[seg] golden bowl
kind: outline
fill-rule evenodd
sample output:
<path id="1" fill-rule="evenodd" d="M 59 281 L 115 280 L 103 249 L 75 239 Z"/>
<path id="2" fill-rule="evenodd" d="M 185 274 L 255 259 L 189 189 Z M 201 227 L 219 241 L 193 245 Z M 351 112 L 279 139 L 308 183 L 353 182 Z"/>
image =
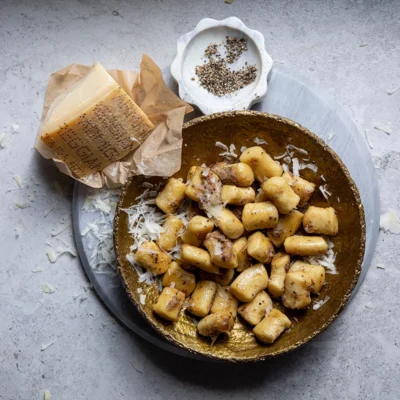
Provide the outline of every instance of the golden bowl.
<path id="1" fill-rule="evenodd" d="M 302 171 L 302 177 L 318 184 L 324 184 L 319 176 L 323 175 L 328 183 L 331 195 L 328 199 L 337 212 L 340 230 L 339 234 L 332 239 L 337 256 L 336 261 L 337 275 L 327 274 L 327 283 L 323 288 L 319 296 L 322 300 L 329 295 L 329 300 L 317 310 L 309 309 L 302 311 L 285 311 L 291 318 L 293 323 L 291 329 L 283 334 L 271 345 L 265 345 L 258 342 L 252 333 L 251 328 L 238 317 L 231 333 L 220 338 L 212 345 L 210 339 L 198 335 L 193 318 L 184 312 L 178 322 L 170 323 L 160 319 L 152 312 L 152 305 L 157 299 L 159 293 L 156 286 L 138 282 L 138 274 L 126 259 L 132 240 L 128 232 L 128 216 L 122 209 L 127 208 L 135 203 L 135 198 L 143 192 L 142 182 L 158 183 L 165 180 L 159 177 L 146 178 L 142 176 L 137 176 L 130 179 L 123 188 L 117 210 L 114 225 L 114 236 L 116 256 L 120 275 L 130 298 L 141 314 L 158 333 L 174 344 L 190 352 L 205 356 L 209 358 L 235 362 L 257 361 L 279 355 L 295 349 L 313 338 L 329 326 L 340 313 L 348 301 L 359 276 L 363 259 L 365 242 L 365 224 L 363 208 L 357 188 L 339 157 L 317 136 L 293 121 L 274 115 L 250 111 L 235 111 L 204 116 L 193 120 L 183 126 L 183 139 L 182 168 L 175 176 L 185 178 L 190 166 L 205 164 L 210 165 L 223 159 L 218 154 L 222 151 L 215 147 L 215 142 L 219 141 L 225 144 L 234 144 L 238 150 L 243 146 L 249 147 L 254 146 L 254 138 L 265 139 L 268 145 L 264 146 L 273 157 L 284 153 L 288 144 L 307 150 L 311 161 L 315 161 L 318 168 L 317 175 L 307 169 Z M 328 206 L 327 202 L 320 192 L 316 190 L 309 203 L 318 206 Z M 142 305 L 137 290 L 140 286 L 146 295 L 146 304 Z"/>

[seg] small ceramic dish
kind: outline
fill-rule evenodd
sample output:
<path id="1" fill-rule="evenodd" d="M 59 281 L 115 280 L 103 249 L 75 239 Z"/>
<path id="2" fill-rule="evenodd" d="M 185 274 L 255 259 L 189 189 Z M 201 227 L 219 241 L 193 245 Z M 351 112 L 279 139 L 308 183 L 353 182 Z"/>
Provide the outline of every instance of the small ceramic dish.
<path id="1" fill-rule="evenodd" d="M 204 114 L 208 114 L 225 111 L 242 110 L 248 109 L 254 104 L 261 101 L 265 97 L 267 90 L 267 78 L 273 63 L 272 59 L 265 50 L 264 37 L 260 32 L 249 29 L 239 18 L 231 17 L 221 21 L 208 18 L 201 20 L 194 30 L 180 37 L 177 43 L 177 55 L 171 66 L 171 73 L 179 86 L 179 94 L 182 99 L 198 107 Z M 257 66 L 257 77 L 255 81 L 234 93 L 220 97 L 214 95 L 201 86 L 195 72 L 196 66 L 204 64 L 204 50 L 211 44 L 221 44 L 227 36 L 237 37 L 246 39 L 248 50 L 242 53 L 238 60 L 233 63 L 230 67 L 236 70 L 247 64 Z"/>

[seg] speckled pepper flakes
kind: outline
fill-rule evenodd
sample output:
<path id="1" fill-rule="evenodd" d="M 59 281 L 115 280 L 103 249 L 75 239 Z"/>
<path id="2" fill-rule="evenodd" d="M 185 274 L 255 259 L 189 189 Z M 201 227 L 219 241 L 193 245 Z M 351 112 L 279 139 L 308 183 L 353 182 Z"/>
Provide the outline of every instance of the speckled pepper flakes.
<path id="1" fill-rule="evenodd" d="M 209 59 L 202 65 L 195 66 L 195 72 L 199 79 L 200 85 L 213 94 L 220 97 L 229 94 L 233 93 L 254 82 L 257 76 L 257 69 L 255 65 L 247 65 L 237 70 L 231 70 L 228 65 L 236 61 L 247 48 L 247 41 L 243 38 L 236 38 L 227 36 L 223 43 L 227 56 L 223 58 L 218 50 L 218 44 L 210 44 L 206 49 L 204 53 L 204 57 Z"/>

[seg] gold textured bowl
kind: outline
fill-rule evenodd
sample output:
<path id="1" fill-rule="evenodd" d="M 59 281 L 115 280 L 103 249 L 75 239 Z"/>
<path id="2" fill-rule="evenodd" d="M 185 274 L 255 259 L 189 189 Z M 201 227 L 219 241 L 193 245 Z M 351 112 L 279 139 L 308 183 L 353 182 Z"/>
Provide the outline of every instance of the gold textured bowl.
<path id="1" fill-rule="evenodd" d="M 177 323 L 164 322 L 152 312 L 152 307 L 158 296 L 157 287 L 139 283 L 137 273 L 126 259 L 132 240 L 128 232 L 128 215 L 121 210 L 135 204 L 135 198 L 143 192 L 142 183 L 147 182 L 157 183 L 164 180 L 158 177 L 146 178 L 139 176 L 131 178 L 124 186 L 117 209 L 114 225 L 115 248 L 119 272 L 129 296 L 141 314 L 157 332 L 171 342 L 191 352 L 215 359 L 237 362 L 254 361 L 272 357 L 292 350 L 307 342 L 329 326 L 344 308 L 358 279 L 364 254 L 365 238 L 365 224 L 363 208 L 358 191 L 345 166 L 336 154 L 318 137 L 293 121 L 274 115 L 250 111 L 237 111 L 209 115 L 192 120 L 184 126 L 182 164 L 181 170 L 174 176 L 185 178 L 190 166 L 205 164 L 210 165 L 222 159 L 218 154 L 222 151 L 215 147 L 215 142 L 219 141 L 225 144 L 234 144 L 238 150 L 243 146 L 252 147 L 256 137 L 267 140 L 266 150 L 273 156 L 278 156 L 285 152 L 286 145 L 290 144 L 308 151 L 310 160 L 315 162 L 318 167 L 317 175 L 307 169 L 302 171 L 302 177 L 318 184 L 323 184 L 320 178 L 322 174 L 328 183 L 331 194 L 330 202 L 337 212 L 340 230 L 339 234 L 332 239 L 337 253 L 336 266 L 338 271 L 337 275 L 327 275 L 327 283 L 321 291 L 319 298 L 323 299 L 328 295 L 330 300 L 317 310 L 310 308 L 304 311 L 284 311 L 292 318 L 293 326 L 271 345 L 264 345 L 257 341 L 251 332 L 251 328 L 238 317 L 233 330 L 230 334 L 220 338 L 211 347 L 209 339 L 198 335 L 192 318 L 184 312 Z M 311 198 L 310 204 L 318 206 L 328 206 L 327 202 L 318 190 Z M 140 304 L 138 290 L 139 286 L 147 296 L 145 305 Z"/>

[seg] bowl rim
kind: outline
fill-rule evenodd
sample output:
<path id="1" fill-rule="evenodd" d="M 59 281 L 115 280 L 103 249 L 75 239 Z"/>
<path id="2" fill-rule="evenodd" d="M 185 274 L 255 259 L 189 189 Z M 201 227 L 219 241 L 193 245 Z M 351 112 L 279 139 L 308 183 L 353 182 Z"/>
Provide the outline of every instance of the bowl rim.
<path id="1" fill-rule="evenodd" d="M 189 121 L 183 125 L 183 130 L 190 127 L 200 124 L 205 121 L 223 118 L 229 118 L 237 116 L 256 116 L 274 120 L 298 128 L 305 134 L 311 137 L 329 153 L 338 162 L 348 181 L 358 206 L 360 219 L 361 231 L 360 249 L 353 279 L 338 308 L 324 324 L 307 337 L 285 348 L 266 355 L 244 358 L 238 358 L 234 357 L 228 358 L 220 357 L 198 351 L 187 347 L 170 335 L 162 333 L 152 321 L 147 318 L 147 315 L 136 302 L 127 287 L 125 281 L 122 277 L 122 269 L 121 254 L 118 249 L 117 236 L 117 228 L 119 224 L 119 218 L 122 207 L 122 202 L 131 182 L 135 176 L 129 178 L 122 188 L 118 202 L 114 219 L 113 230 L 113 237 L 117 268 L 126 291 L 130 299 L 140 314 L 152 327 L 159 335 L 175 345 L 194 355 L 199 356 L 205 360 L 211 360 L 232 363 L 246 363 L 259 362 L 277 357 L 299 348 L 317 336 L 329 327 L 332 323 L 341 313 L 348 302 L 359 278 L 365 251 L 366 231 L 364 208 L 360 196 L 358 189 L 343 161 L 339 157 L 323 140 L 309 130 L 293 120 L 273 114 L 255 111 L 244 110 L 238 111 L 223 112 L 202 116 Z"/>
<path id="2" fill-rule="evenodd" d="M 247 109 L 264 99 L 266 95 L 268 86 L 267 78 L 272 68 L 273 62 L 271 57 L 265 49 L 265 39 L 261 32 L 248 28 L 238 17 L 230 17 L 222 20 L 218 20 L 210 18 L 205 18 L 199 21 L 194 30 L 188 32 L 180 37 L 177 42 L 177 54 L 171 65 L 170 71 L 172 76 L 178 84 L 180 98 L 189 103 L 196 106 L 205 114 L 209 114 L 221 112 L 227 112 L 232 110 L 222 110 L 217 106 L 213 106 L 204 102 L 195 99 L 190 90 L 189 91 L 183 81 L 182 69 L 182 65 L 185 53 L 187 47 L 198 34 L 206 30 L 222 26 L 240 31 L 247 35 L 254 43 L 260 56 L 261 64 L 258 83 L 252 92 L 247 97 L 242 99 L 231 105 L 231 109 Z"/>

